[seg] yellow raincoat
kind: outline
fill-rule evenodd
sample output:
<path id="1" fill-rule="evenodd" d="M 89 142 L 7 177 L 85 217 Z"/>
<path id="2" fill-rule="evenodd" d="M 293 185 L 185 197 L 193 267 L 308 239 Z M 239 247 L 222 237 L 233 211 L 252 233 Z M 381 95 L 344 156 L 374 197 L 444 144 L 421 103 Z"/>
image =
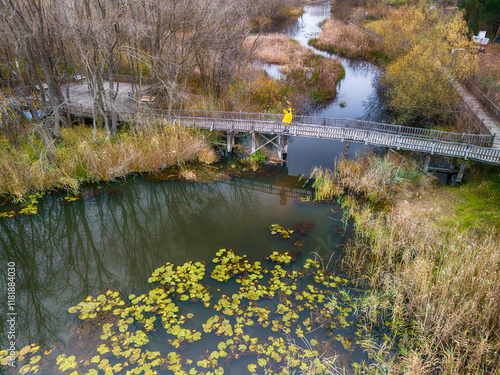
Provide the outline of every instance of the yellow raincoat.
<path id="1" fill-rule="evenodd" d="M 290 108 L 289 107 L 288 112 L 285 108 L 284 111 L 285 114 L 282 121 L 286 126 L 290 125 L 290 124 L 292 120 L 292 109 Z"/>

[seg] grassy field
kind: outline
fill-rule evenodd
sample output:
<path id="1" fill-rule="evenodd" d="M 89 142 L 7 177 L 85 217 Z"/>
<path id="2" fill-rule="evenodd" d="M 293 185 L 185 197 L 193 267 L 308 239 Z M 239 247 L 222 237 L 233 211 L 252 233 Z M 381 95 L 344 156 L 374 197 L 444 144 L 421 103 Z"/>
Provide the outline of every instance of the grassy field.
<path id="1" fill-rule="evenodd" d="M 360 364 L 372 373 L 443 374 L 499 373 L 500 327 L 500 232 L 498 215 L 500 211 L 499 186 L 499 168 L 474 167 L 470 181 L 454 188 L 441 186 L 395 156 L 387 159 L 370 156 L 357 161 L 342 160 L 337 164 L 335 172 L 320 170 L 315 171 L 317 179 L 316 185 L 324 199 L 338 193 L 348 216 L 353 219 L 356 234 L 345 250 L 344 267 L 354 280 L 368 290 L 358 302 L 358 313 L 360 320 L 359 341 L 370 356 L 370 364 Z"/>

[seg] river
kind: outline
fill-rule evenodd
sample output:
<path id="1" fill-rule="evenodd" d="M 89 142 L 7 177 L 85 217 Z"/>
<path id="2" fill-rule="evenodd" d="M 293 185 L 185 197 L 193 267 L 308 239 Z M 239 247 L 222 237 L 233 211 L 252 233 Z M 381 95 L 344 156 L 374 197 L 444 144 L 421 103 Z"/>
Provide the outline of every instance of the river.
<path id="1" fill-rule="evenodd" d="M 281 32 L 297 41 L 303 46 L 312 50 L 317 54 L 330 58 L 338 59 L 344 68 L 345 76 L 340 82 L 337 89 L 338 93 L 335 100 L 316 110 L 310 114 L 324 117 L 347 118 L 382 121 L 384 107 L 376 89 L 376 85 L 381 72 L 379 68 L 368 62 L 357 59 L 350 59 L 318 50 L 308 45 L 308 40 L 321 32 L 320 23 L 331 16 L 331 2 L 327 1 L 312 2 L 302 8 L 304 12 L 298 19 L 290 19 L 280 22 L 272 31 Z M 295 138 L 290 142 L 287 160 L 288 167 L 291 174 L 306 174 L 310 172 L 310 165 L 321 165 L 333 168 L 335 159 L 341 157 L 344 151 L 344 143 L 339 141 L 317 140 L 306 138 Z M 278 65 L 267 64 L 263 66 L 271 77 L 277 78 L 281 76 Z M 361 144 L 352 143 L 348 153 L 348 158 L 354 158 L 356 154 L 362 153 L 364 148 Z"/>
<path id="2" fill-rule="evenodd" d="M 17 349 L 35 343 L 54 350 L 54 354 L 71 353 L 90 359 L 89 348 L 100 344 L 99 337 L 82 339 L 81 327 L 88 327 L 67 311 L 88 296 L 96 296 L 109 290 L 117 291 L 126 301 L 128 295 L 146 293 L 151 289 L 148 279 L 154 270 L 168 262 L 179 265 L 189 261 L 206 263 L 207 273 L 204 282 L 214 295 L 234 292 L 239 286 L 234 280 L 222 284 L 209 277 L 215 266 L 212 260 L 219 249 L 233 249 L 236 253 L 258 261 L 271 270 L 276 264 L 264 259 L 274 251 L 294 253 L 299 258 L 286 269 L 299 272 L 316 254 L 325 260 L 320 268 L 332 269 L 333 262 L 340 257 L 349 234 L 341 221 L 342 213 L 339 207 L 308 201 L 311 193 L 298 174 L 308 175 L 315 164 L 332 167 L 335 158 L 344 151 L 342 142 L 296 138 L 290 143 L 287 167 L 271 168 L 262 175 L 207 184 L 157 180 L 146 176 L 131 176 L 117 183 L 85 186 L 76 202 L 66 199 L 64 194 L 48 194 L 41 198 L 36 215 L 22 215 L 12 218 L 0 218 L 0 288 L 2 324 L 0 350 L 10 345 L 5 317 L 10 310 L 16 313 L 15 342 Z M 339 96 L 330 106 L 318 111 L 318 115 L 340 117 L 366 117 L 375 92 L 372 85 L 378 70 L 369 64 L 342 60 L 347 74 L 340 86 Z M 337 325 L 321 323 L 306 336 L 308 342 L 319 341 L 321 347 L 340 356 L 339 363 L 349 368 L 353 362 L 365 359 L 363 351 L 354 345 L 356 325 L 349 308 L 339 308 Z M 220 345 L 220 335 L 208 334 L 202 340 L 177 349 L 167 344 L 170 336 L 157 325 L 146 348 L 188 357 L 206 354 L 208 348 Z M 306 45 L 305 35 L 316 30 L 320 21 L 329 15 L 329 5 L 307 5 L 301 18 L 284 25 L 284 31 Z M 213 311 L 200 305 L 196 299 L 178 303 L 181 315 L 195 316 L 198 321 L 186 326 L 194 330 L 213 315 Z M 331 284 L 332 291 L 316 287 L 316 291 L 340 306 L 347 293 L 354 293 L 347 285 L 340 291 L 339 271 L 333 271 L 337 281 Z M 241 358 L 221 363 L 227 374 L 248 373 L 247 366 L 258 357 L 242 353 Z M 297 229 L 289 240 L 272 233 L 269 227 L 275 223 L 289 229 L 298 222 L 307 223 L 309 233 L 299 234 Z M 268 336 L 287 338 L 289 334 L 271 332 L 269 328 L 246 327 L 244 332 L 257 338 L 265 345 L 271 345 Z M 7 306 L 7 264 L 15 264 L 15 310 Z M 313 275 L 290 281 L 301 290 L 311 288 Z M 51 375 L 54 364 L 50 358 L 42 361 L 39 373 Z M 261 306 L 276 307 L 285 301 L 282 294 L 280 300 L 273 298 L 266 299 Z M 309 315 L 306 308 L 297 319 L 305 330 Z M 296 337 L 294 339 L 302 350 L 310 345 Z M 362 151 L 362 146 L 352 146 L 349 155 Z M 338 101 L 346 101 L 347 107 L 339 108 Z M 138 322 L 132 332 L 138 332 Z"/>

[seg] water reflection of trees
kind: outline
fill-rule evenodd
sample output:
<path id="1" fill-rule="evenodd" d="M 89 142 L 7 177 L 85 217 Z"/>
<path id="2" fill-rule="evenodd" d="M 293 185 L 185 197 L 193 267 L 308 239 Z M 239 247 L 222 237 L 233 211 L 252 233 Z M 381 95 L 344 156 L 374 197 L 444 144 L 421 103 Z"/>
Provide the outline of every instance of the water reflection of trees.
<path id="1" fill-rule="evenodd" d="M 258 195 L 242 186 L 218 184 L 153 183 L 142 182 L 121 186 L 119 196 L 106 193 L 82 201 L 65 204 L 61 197 L 48 196 L 41 202 L 38 215 L 7 220 L 0 220 L 0 257 L 2 264 L 12 261 L 16 262 L 18 281 L 18 345 L 36 342 L 51 344 L 64 338 L 69 331 L 72 319 L 65 310 L 86 296 L 110 288 L 126 293 L 144 290 L 150 272 L 167 261 L 181 263 L 189 259 L 211 259 L 216 243 L 224 240 L 221 236 L 244 217 L 255 221 L 259 208 Z M 6 301 L 4 282 L 6 275 L 2 275 L 2 300 Z M 5 334 L 6 330 L 2 329 L 1 343 L 7 342 Z"/>

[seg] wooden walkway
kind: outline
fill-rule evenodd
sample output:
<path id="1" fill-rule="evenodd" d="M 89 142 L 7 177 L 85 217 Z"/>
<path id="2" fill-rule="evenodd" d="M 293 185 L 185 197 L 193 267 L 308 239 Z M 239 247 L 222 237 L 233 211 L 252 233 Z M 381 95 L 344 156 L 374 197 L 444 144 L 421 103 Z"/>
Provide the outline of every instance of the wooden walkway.
<path id="1" fill-rule="evenodd" d="M 454 82 L 454 86 L 462 98 L 464 102 L 468 105 L 492 135 L 496 136 L 495 137 L 492 147 L 500 151 L 500 125 L 496 118 L 492 115 L 486 110 L 484 108 L 479 101 L 473 94 L 472 92 L 468 90 L 462 85 Z M 478 91 L 480 95 L 484 95 L 476 88 L 471 83 L 467 86 Z M 500 116 L 499 109 L 493 106 L 493 110 L 496 111 L 497 116 Z"/>
<path id="2" fill-rule="evenodd" d="M 323 118 L 311 116 L 294 116 L 292 123 L 288 128 L 281 123 L 282 115 L 230 112 L 207 112 L 181 111 L 169 113 L 155 111 L 145 115 L 188 126 L 213 131 L 225 131 L 234 138 L 234 134 L 240 133 L 264 134 L 284 137 L 295 136 L 346 141 L 359 142 L 368 145 L 420 152 L 430 155 L 439 155 L 467 160 L 472 160 L 495 165 L 500 165 L 500 149 L 491 148 L 494 142 L 494 136 L 445 132 L 349 119 Z"/>

